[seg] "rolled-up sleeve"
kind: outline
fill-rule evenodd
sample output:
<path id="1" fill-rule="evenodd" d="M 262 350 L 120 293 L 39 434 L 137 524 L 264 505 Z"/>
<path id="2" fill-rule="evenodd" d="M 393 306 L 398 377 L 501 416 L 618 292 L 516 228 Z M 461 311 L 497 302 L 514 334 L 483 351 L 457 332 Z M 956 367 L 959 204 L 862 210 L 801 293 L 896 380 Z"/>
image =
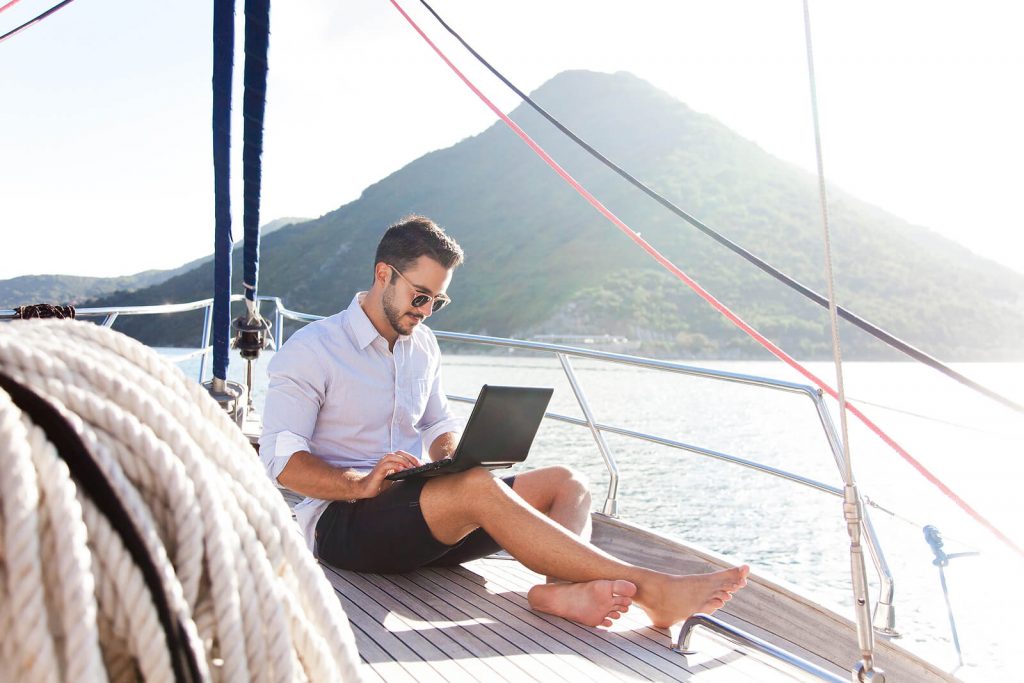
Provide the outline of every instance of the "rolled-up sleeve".
<path id="1" fill-rule="evenodd" d="M 320 365 L 319 355 L 298 340 L 293 340 L 277 353 L 268 365 L 269 382 L 264 410 L 264 426 L 260 441 L 260 459 L 269 477 L 275 482 L 293 454 L 299 451 L 308 451 L 318 415 L 326 394 L 326 376 Z"/>
<path id="2" fill-rule="evenodd" d="M 430 388 L 426 408 L 422 418 L 416 426 L 420 430 L 424 454 L 429 453 L 430 446 L 440 435 L 450 432 L 462 433 L 464 425 L 463 420 L 454 416 L 450 408 L 441 380 L 441 364 L 439 359 L 434 365 L 434 371 L 430 381 Z"/>

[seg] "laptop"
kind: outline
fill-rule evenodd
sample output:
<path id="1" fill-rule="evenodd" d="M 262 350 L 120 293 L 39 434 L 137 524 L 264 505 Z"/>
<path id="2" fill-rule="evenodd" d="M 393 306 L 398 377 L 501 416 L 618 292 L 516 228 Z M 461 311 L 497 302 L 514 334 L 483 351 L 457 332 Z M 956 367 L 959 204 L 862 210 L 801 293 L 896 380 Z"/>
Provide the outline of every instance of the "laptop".
<path id="1" fill-rule="evenodd" d="M 493 469 L 507 468 L 526 459 L 553 392 L 553 388 L 496 386 L 483 385 L 455 452 L 447 458 L 390 474 L 387 479 L 398 480 L 414 477 L 429 477 L 461 472 L 477 466 Z"/>

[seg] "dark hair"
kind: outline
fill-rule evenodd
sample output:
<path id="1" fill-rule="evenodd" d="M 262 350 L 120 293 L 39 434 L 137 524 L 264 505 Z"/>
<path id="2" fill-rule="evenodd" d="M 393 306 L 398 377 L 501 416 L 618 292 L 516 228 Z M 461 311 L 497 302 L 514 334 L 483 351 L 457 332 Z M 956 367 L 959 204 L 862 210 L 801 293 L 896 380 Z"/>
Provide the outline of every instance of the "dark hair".
<path id="1" fill-rule="evenodd" d="M 374 264 L 384 262 L 400 270 L 404 270 L 420 257 L 427 255 L 447 269 L 453 269 L 463 262 L 464 252 L 456 241 L 444 232 L 442 228 L 425 216 L 412 215 L 404 218 L 399 222 L 389 227 L 378 244 Z"/>

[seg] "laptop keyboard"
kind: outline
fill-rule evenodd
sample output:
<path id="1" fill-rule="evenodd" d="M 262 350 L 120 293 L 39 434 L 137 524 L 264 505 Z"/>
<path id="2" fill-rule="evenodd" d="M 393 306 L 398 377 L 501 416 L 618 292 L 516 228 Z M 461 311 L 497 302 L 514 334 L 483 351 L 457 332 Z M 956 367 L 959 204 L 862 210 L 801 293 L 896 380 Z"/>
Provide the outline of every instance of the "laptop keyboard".
<path id="1" fill-rule="evenodd" d="M 400 471 L 388 476 L 387 479 L 399 479 L 404 478 L 424 472 L 432 471 L 438 469 L 449 466 L 454 461 L 450 458 L 446 458 L 436 461 L 434 461 L 412 468 Z"/>

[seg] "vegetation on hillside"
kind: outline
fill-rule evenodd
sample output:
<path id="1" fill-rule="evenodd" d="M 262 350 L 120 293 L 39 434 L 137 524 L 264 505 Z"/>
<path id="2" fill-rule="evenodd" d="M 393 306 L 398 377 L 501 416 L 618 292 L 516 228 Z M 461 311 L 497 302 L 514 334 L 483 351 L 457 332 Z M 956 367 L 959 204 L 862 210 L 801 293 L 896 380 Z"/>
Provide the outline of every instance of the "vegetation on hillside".
<path id="1" fill-rule="evenodd" d="M 618 333 L 643 342 L 642 352 L 683 357 L 763 357 L 762 352 L 681 283 L 672 278 L 562 182 L 506 128 L 497 123 L 480 134 L 424 156 L 366 189 L 359 199 L 303 226 L 282 229 L 263 240 L 260 292 L 281 296 L 291 308 L 328 315 L 346 306 L 355 292 L 369 284 L 374 248 L 385 226 L 412 212 L 430 215 L 458 238 L 468 257 L 449 290 L 455 303 L 430 320 L 434 328 L 501 335 Z M 820 222 L 815 181 L 809 174 L 768 154 L 706 115 L 699 114 L 632 75 L 567 72 L 553 78 L 533 96 L 584 138 L 693 215 L 811 287 L 824 292 Z M 1024 277 L 980 257 L 924 228 L 912 225 L 832 188 L 831 210 L 839 303 L 939 357 L 960 360 L 1021 358 L 1024 331 Z M 576 148 L 530 110 L 520 107 L 512 116 L 610 209 L 728 306 L 792 354 L 802 358 L 826 357 L 830 346 L 826 312 L 775 281 L 663 209 Z M 152 289 L 97 300 L 96 305 L 202 299 L 211 295 L 212 269 L 207 264 Z M 196 327 L 186 331 L 182 322 L 155 325 L 126 320 L 124 329 L 152 343 L 195 344 Z M 851 358 L 892 358 L 885 348 L 860 331 L 844 331 L 844 346 Z"/>

